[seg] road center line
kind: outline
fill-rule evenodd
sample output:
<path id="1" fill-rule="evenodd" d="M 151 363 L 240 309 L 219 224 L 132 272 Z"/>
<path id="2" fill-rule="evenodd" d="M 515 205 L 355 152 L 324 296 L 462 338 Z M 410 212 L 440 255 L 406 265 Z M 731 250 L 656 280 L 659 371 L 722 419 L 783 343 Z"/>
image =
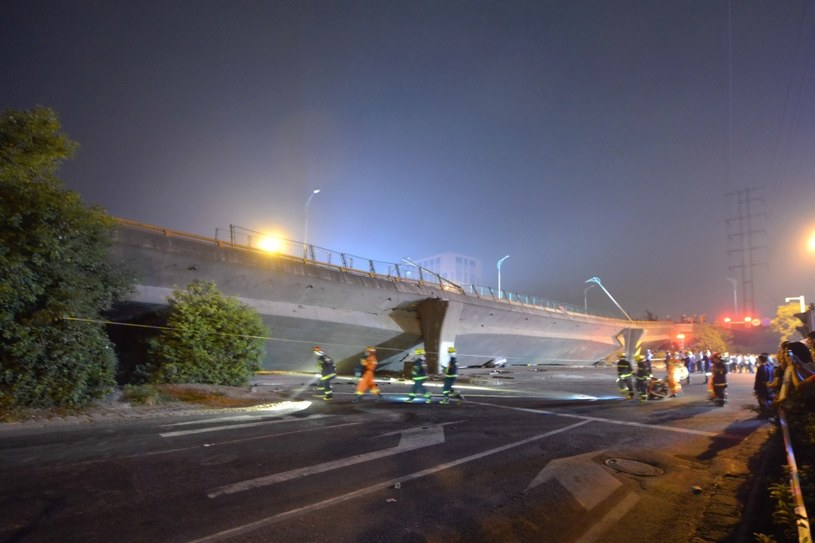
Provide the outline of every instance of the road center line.
<path id="1" fill-rule="evenodd" d="M 587 419 L 567 426 L 515 442 L 445 463 L 401 477 L 366 487 L 359 490 L 281 513 L 241 526 L 216 533 L 199 539 L 193 540 L 187 543 L 202 543 L 221 540 L 243 534 L 304 514 L 349 501 L 391 487 L 397 483 L 418 479 L 454 467 L 491 455 L 531 443 L 559 433 L 566 432 L 591 422 Z"/>
<path id="2" fill-rule="evenodd" d="M 589 422 L 597 422 L 611 424 L 630 426 L 649 429 L 655 429 L 679 433 L 683 433 L 723 439 L 729 439 L 737 441 L 741 441 L 745 437 L 736 435 L 674 427 L 663 425 L 642 423 L 595 417 L 537 409 L 507 406 L 483 402 L 471 401 L 467 403 L 538 414 L 580 419 Z"/>

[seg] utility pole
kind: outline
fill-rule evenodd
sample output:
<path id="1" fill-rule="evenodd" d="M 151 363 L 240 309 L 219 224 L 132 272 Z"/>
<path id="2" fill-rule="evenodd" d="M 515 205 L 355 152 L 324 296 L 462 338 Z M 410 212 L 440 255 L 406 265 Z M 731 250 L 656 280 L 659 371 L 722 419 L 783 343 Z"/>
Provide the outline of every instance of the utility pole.
<path id="1" fill-rule="evenodd" d="M 742 309 L 753 317 L 755 312 L 755 291 L 754 272 L 755 266 L 766 264 L 766 262 L 757 262 L 755 252 L 766 247 L 765 245 L 755 245 L 758 234 L 766 234 L 766 230 L 755 228 L 756 219 L 765 215 L 765 213 L 756 211 L 756 202 L 763 202 L 763 197 L 754 195 L 762 188 L 747 188 L 728 193 L 724 196 L 736 196 L 738 215 L 727 219 L 728 231 L 728 257 L 737 262 L 729 266 L 730 271 L 738 271 L 741 276 L 742 298 Z"/>

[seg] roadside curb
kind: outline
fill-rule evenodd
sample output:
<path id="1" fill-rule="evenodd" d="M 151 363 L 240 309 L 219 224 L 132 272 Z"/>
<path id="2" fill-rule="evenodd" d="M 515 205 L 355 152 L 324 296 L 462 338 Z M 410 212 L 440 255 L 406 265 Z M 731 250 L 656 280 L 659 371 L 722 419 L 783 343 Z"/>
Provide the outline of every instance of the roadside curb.
<path id="1" fill-rule="evenodd" d="M 760 493 L 765 490 L 758 482 L 764 480 L 769 468 L 769 456 L 764 449 L 775 428 L 773 424 L 767 422 L 748 435 L 740 445 L 731 449 L 731 454 L 723 455 L 722 461 L 726 463 L 726 470 L 715 479 L 708 500 L 691 543 L 715 543 L 751 541 L 753 536 L 746 532 L 752 528 L 752 522 L 748 521 L 755 515 Z M 746 500 L 742 501 L 738 496 L 746 496 Z M 751 465 L 757 468 L 751 472 Z"/>

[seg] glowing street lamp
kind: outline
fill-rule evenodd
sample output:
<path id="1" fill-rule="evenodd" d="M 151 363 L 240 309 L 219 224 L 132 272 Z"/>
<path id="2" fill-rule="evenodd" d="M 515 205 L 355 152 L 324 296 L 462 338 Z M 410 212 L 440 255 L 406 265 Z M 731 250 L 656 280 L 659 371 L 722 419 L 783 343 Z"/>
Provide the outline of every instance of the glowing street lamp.
<path id="1" fill-rule="evenodd" d="M 503 297 L 502 296 L 501 281 L 501 267 L 504 261 L 509 258 L 510 255 L 506 255 L 506 256 L 497 261 L 498 279 L 498 286 L 499 298 Z"/>
<path id="2" fill-rule="evenodd" d="M 257 246 L 262 250 L 271 253 L 275 253 L 280 252 L 282 245 L 282 241 L 278 238 L 264 236 L 258 241 Z"/>
<path id="3" fill-rule="evenodd" d="M 308 248 L 308 218 L 309 206 L 311 201 L 314 196 L 320 192 L 320 189 L 314 189 L 307 199 L 305 205 L 305 215 L 304 238 L 303 240 L 304 244 L 304 257 L 308 256 L 307 246 Z"/>

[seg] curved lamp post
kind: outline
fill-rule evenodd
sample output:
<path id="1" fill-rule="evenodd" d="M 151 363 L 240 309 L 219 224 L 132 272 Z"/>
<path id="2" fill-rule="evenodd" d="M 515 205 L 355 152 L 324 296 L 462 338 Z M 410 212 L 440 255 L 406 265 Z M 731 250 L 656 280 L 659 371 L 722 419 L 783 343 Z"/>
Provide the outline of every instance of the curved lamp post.
<path id="1" fill-rule="evenodd" d="M 799 302 L 800 312 L 800 313 L 804 313 L 806 310 L 805 298 L 804 295 L 799 296 L 787 297 L 785 299 L 786 304 L 787 303 L 798 300 L 797 301 Z"/>
<path id="2" fill-rule="evenodd" d="M 305 215 L 304 238 L 304 258 L 308 257 L 308 218 L 309 206 L 311 201 L 314 196 L 320 192 L 320 189 L 314 189 L 307 199 L 305 205 Z"/>
<path id="3" fill-rule="evenodd" d="M 506 255 L 506 256 L 497 261 L 498 279 L 498 284 L 499 298 L 503 298 L 503 295 L 501 287 L 501 267 L 504 261 L 509 258 L 510 255 Z"/>
<path id="4" fill-rule="evenodd" d="M 607 295 L 611 300 L 630 321 L 634 321 L 630 316 L 620 305 L 612 296 L 608 291 L 602 284 L 599 278 L 595 276 L 585 281 L 587 283 L 593 283 L 598 285 Z"/>
<path id="5" fill-rule="evenodd" d="M 587 311 L 587 291 L 595 286 L 594 284 L 590 284 L 588 287 L 584 288 L 584 310 Z"/>

